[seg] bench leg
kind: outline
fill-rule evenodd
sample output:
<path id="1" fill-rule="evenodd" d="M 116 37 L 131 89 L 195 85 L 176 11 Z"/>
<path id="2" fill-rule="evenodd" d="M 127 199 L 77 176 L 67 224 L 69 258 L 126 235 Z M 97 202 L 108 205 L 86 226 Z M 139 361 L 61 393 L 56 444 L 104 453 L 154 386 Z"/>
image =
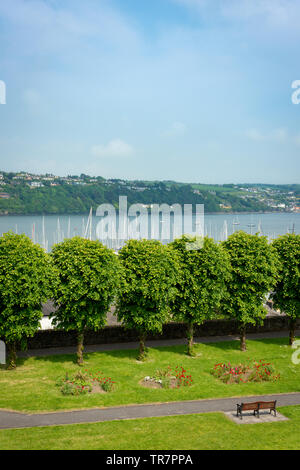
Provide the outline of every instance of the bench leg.
<path id="1" fill-rule="evenodd" d="M 242 412 L 240 407 L 238 405 L 237 407 L 237 411 L 236 415 L 238 418 L 240 414 L 240 419 L 242 419 Z"/>

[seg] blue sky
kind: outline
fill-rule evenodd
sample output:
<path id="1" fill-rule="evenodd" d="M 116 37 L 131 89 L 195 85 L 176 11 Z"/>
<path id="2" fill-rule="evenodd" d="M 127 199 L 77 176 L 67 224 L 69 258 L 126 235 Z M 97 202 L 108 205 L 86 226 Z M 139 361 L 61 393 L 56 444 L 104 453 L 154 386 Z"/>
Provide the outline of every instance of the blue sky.
<path id="1" fill-rule="evenodd" d="M 300 0 L 22 0 L 0 0 L 0 78 L 7 86 L 6 105 L 0 105 L 0 169 L 10 171 L 48 172 L 61 175 L 85 173 L 127 179 L 166 179 L 189 182 L 219 183 L 242 182 L 299 183 L 300 163 L 300 106 L 292 103 L 292 81 L 299 79 Z"/>

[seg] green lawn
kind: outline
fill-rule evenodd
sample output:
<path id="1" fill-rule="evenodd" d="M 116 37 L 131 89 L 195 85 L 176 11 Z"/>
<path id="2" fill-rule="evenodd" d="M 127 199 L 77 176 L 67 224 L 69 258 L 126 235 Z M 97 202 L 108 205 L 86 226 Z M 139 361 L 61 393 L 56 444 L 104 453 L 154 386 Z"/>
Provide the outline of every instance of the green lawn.
<path id="1" fill-rule="evenodd" d="M 248 395 L 271 393 L 300 392 L 300 365 L 294 365 L 291 361 L 292 350 L 287 344 L 286 338 L 248 341 L 248 349 L 245 353 L 239 352 L 237 341 L 220 343 L 200 344 L 195 347 L 199 357 L 189 358 L 184 354 L 185 346 L 154 348 L 150 349 L 148 362 L 142 363 L 136 361 L 137 350 L 120 350 L 85 354 L 85 367 L 94 372 L 101 370 L 105 375 L 112 377 L 117 383 L 115 392 L 80 396 L 63 396 L 55 385 L 56 379 L 60 376 L 64 376 L 66 372 L 72 373 L 79 369 L 75 362 L 75 355 L 50 356 L 25 359 L 19 359 L 16 371 L 0 370 L 0 408 L 32 412 L 74 409 L 121 405 L 136 403 L 162 402 Z M 248 358 L 268 360 L 273 364 L 281 377 L 278 382 L 271 382 L 227 385 L 212 376 L 210 372 L 215 363 L 229 361 L 233 364 L 241 362 Z M 152 375 L 154 370 L 168 366 L 183 366 L 192 374 L 194 385 L 171 390 L 165 389 L 148 389 L 139 385 L 139 381 L 147 375 Z"/>
<path id="2" fill-rule="evenodd" d="M 224 414 L 216 413 L 158 418 L 151 418 L 90 424 L 82 424 L 63 426 L 10 430 L 0 430 L 0 449 L 4 450 L 13 449 L 70 449 L 143 450 L 191 450 L 216 449 L 249 450 L 253 449 L 300 450 L 300 406 L 280 408 L 280 412 L 289 417 L 290 421 L 273 423 L 238 425 L 232 422 Z"/>

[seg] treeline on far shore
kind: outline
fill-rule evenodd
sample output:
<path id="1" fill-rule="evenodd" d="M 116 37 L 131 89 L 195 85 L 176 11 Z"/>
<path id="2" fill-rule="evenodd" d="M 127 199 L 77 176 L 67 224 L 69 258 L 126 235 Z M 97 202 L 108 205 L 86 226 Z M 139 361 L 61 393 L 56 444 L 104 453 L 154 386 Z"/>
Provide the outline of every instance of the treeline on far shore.
<path id="1" fill-rule="evenodd" d="M 134 182 L 119 180 L 106 180 L 99 177 L 94 180 L 84 174 L 78 181 L 75 177 L 69 181 L 61 180 L 47 181 L 42 180 L 28 182 L 21 180 L 14 180 L 15 176 L 11 174 L 4 174 L 3 180 L 0 179 L 0 214 L 28 215 L 47 214 L 79 214 L 88 213 L 91 207 L 95 210 L 101 203 L 112 203 L 117 209 L 120 195 L 127 196 L 129 204 L 140 203 L 145 205 L 166 203 L 170 205 L 175 204 L 205 204 L 205 212 L 264 212 L 290 210 L 296 204 L 300 194 L 300 185 L 294 185 L 278 187 L 267 186 L 263 188 L 257 185 L 253 188 L 230 185 L 221 185 L 217 186 L 170 182 Z"/>
<path id="2" fill-rule="evenodd" d="M 0 339 L 4 341 L 8 349 L 7 368 L 16 367 L 16 350 L 19 345 L 26 346 L 26 340 L 37 332 L 42 314 L 42 303 L 53 298 L 57 309 L 53 314 L 54 325 L 65 330 L 77 331 L 77 361 L 80 366 L 83 362 L 84 333 L 88 330 L 97 331 L 105 326 L 107 312 L 114 303 L 119 320 L 128 328 L 133 328 L 139 332 L 140 343 L 138 360 L 145 360 L 147 353 L 145 342 L 148 333 L 160 333 L 164 324 L 171 319 L 186 323 L 187 341 L 187 354 L 194 355 L 193 344 L 194 326 L 221 315 L 236 320 L 240 329 L 240 349 L 246 351 L 246 326 L 263 323 L 266 313 L 263 304 L 270 292 L 275 307 L 286 313 L 290 321 L 290 346 L 294 342 L 296 322 L 300 315 L 300 234 L 286 234 L 269 243 L 266 237 L 253 235 L 241 231 L 233 233 L 225 242 L 216 242 L 210 238 L 192 238 L 185 235 L 166 245 L 156 240 L 129 240 L 117 254 L 99 242 L 77 237 L 72 238 L 55 245 L 49 254 L 26 236 L 9 232 L 0 237 Z"/>

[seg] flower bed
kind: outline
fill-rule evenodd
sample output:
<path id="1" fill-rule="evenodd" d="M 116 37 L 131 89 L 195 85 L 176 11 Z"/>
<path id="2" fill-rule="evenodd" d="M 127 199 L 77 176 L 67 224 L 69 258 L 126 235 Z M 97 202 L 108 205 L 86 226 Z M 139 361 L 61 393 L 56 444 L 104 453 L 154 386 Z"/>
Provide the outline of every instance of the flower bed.
<path id="1" fill-rule="evenodd" d="M 257 361 L 253 361 L 246 364 L 240 364 L 236 366 L 231 365 L 231 363 L 219 363 L 215 365 L 212 371 L 212 374 L 223 382 L 228 384 L 237 383 L 259 382 L 268 381 L 274 381 L 279 379 L 280 375 L 278 373 L 276 376 L 273 366 L 269 363 L 262 360 Z"/>
<path id="2" fill-rule="evenodd" d="M 182 386 L 191 386 L 193 381 L 191 376 L 182 366 L 176 366 L 173 370 L 170 365 L 165 369 L 157 370 L 153 376 L 148 376 L 143 379 L 141 383 L 143 386 L 151 388 L 178 388 Z"/>
<path id="3" fill-rule="evenodd" d="M 85 370 L 84 373 L 80 371 L 72 377 L 70 379 L 68 373 L 66 373 L 66 376 L 57 380 L 56 384 L 60 389 L 61 393 L 64 395 L 83 395 L 89 393 L 102 393 L 114 391 L 115 383 L 110 377 L 106 377 L 100 372 L 93 374 Z"/>

